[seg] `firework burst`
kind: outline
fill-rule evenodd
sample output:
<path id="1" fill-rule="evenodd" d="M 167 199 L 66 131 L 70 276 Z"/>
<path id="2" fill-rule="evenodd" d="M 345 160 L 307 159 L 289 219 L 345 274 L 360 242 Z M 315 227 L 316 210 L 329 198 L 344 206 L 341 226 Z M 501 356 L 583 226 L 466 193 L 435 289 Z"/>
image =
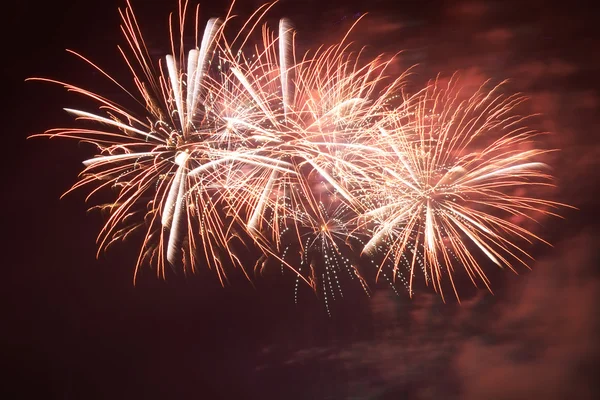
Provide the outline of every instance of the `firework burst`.
<path id="1" fill-rule="evenodd" d="M 220 48 L 230 52 L 236 42 L 227 43 L 223 36 L 224 23 L 218 19 L 209 19 L 200 42 L 196 39 L 196 48 L 184 53 L 183 40 L 177 50 L 171 33 L 172 52 L 154 66 L 142 38 L 139 27 L 130 6 L 121 12 L 123 32 L 128 44 L 128 51 L 120 49 L 126 64 L 132 72 L 137 94 L 132 93 L 94 64 L 79 55 L 144 107 L 144 116 L 140 117 L 121 106 L 93 92 L 54 80 L 39 79 L 65 85 L 67 89 L 91 98 L 99 103 L 100 113 L 71 109 L 65 109 L 75 116 L 95 123 L 95 128 L 53 129 L 40 136 L 73 138 L 96 145 L 99 156 L 86 161 L 82 180 L 70 190 L 96 183 L 89 197 L 108 186 L 117 190 L 117 200 L 101 207 L 109 212 L 110 216 L 99 237 L 99 252 L 112 243 L 122 240 L 139 228 L 146 231 L 136 268 L 136 274 L 143 261 L 155 265 L 158 273 L 164 277 L 166 266 L 183 263 L 184 269 L 194 271 L 197 260 L 197 247 L 203 248 L 203 257 L 210 266 L 215 266 L 221 280 L 225 277 L 223 259 L 242 265 L 229 245 L 238 236 L 234 226 L 235 219 L 223 214 L 231 181 L 235 178 L 234 163 L 259 164 L 276 169 L 281 168 L 277 160 L 272 163 L 250 152 L 238 153 L 239 144 L 251 140 L 253 136 L 240 138 L 231 128 L 231 119 L 244 119 L 254 111 L 246 105 L 250 96 L 234 80 L 232 68 L 223 69 L 228 60 L 218 56 Z M 183 38 L 187 3 L 180 7 L 179 27 Z M 260 16 L 257 11 L 247 23 Z"/>
<path id="2" fill-rule="evenodd" d="M 511 217 L 522 217 L 532 220 L 541 214 L 556 215 L 551 210 L 564 205 L 535 197 L 524 196 L 522 192 L 541 186 L 551 186 L 551 176 L 547 173 L 548 167 L 538 160 L 549 150 L 537 150 L 535 140 L 540 133 L 526 127 L 526 118 L 515 112 L 516 107 L 525 100 L 521 95 L 502 95 L 502 85 L 490 88 L 486 82 L 471 98 L 462 98 L 457 78 L 446 84 L 434 81 L 421 93 L 405 104 L 406 111 L 397 114 L 400 120 L 392 132 L 381 128 L 381 146 L 388 149 L 389 157 L 383 164 L 380 184 L 372 188 L 369 197 L 379 200 L 363 217 L 375 226 L 364 251 L 380 250 L 383 243 L 396 276 L 400 265 L 407 267 L 411 294 L 416 269 L 420 269 L 425 279 L 443 296 L 442 282 L 447 276 L 457 297 L 458 293 L 453 278 L 455 270 L 462 266 L 474 284 L 480 281 L 490 290 L 489 282 L 480 262 L 481 256 L 500 267 L 513 269 L 514 262 L 526 265 L 531 256 L 517 244 L 517 240 L 528 242 L 534 240 L 545 241 L 533 233 L 511 221 Z"/>
<path id="3" fill-rule="evenodd" d="M 288 208 L 286 220 L 280 219 L 280 234 L 279 243 L 282 243 L 281 266 L 283 273 L 285 264 L 298 265 L 296 269 L 295 301 L 298 302 L 298 291 L 301 278 L 308 282 L 315 291 L 321 293 L 328 311 L 330 302 L 344 296 L 343 281 L 355 281 L 369 296 L 369 289 L 359 270 L 357 255 L 364 244 L 364 239 L 352 229 L 351 224 L 355 214 L 345 201 L 321 183 L 322 188 L 308 194 L 319 198 L 299 203 L 304 208 L 293 207 L 288 198 L 283 198 L 283 206 Z M 297 194 L 299 198 L 304 194 Z"/>
<path id="4" fill-rule="evenodd" d="M 348 42 L 348 34 L 337 44 L 297 56 L 291 22 L 283 18 L 275 31 L 260 23 L 273 4 L 261 6 L 237 31 L 228 32 L 232 9 L 224 19 L 210 19 L 190 51 L 184 45 L 187 3 L 180 2 L 177 24 L 171 23 L 171 54 L 154 63 L 148 52 L 130 5 L 122 13 L 122 28 L 128 47 L 120 50 L 136 87 L 130 91 L 90 61 L 74 52 L 141 105 L 136 113 L 100 95 L 66 83 L 45 79 L 98 102 L 98 111 L 65 109 L 79 119 L 88 121 L 90 127 L 54 129 L 38 136 L 71 138 L 95 145 L 99 155 L 84 162 L 83 179 L 70 190 L 94 185 L 88 197 L 112 187 L 117 199 L 100 207 L 110 215 L 99 236 L 99 252 L 141 230 L 144 236 L 135 270 L 147 262 L 164 278 L 167 266 L 193 272 L 200 262 L 214 268 L 223 284 L 226 277 L 226 263 L 244 267 L 250 264 L 235 253 L 236 245 L 255 245 L 263 255 L 254 266 L 262 269 L 270 257 L 297 274 L 296 293 L 301 279 L 323 295 L 326 303 L 342 295 L 341 275 L 357 281 L 368 294 L 368 287 L 358 268 L 361 253 L 378 254 L 382 261 L 367 260 L 367 265 L 379 266 L 379 274 L 392 284 L 399 279 L 412 295 L 417 270 L 443 296 L 442 286 L 446 276 L 458 297 L 453 275 L 462 266 L 473 283 L 482 282 L 490 289 L 480 258 L 512 270 L 514 262 L 527 265 L 528 254 L 517 242 L 544 241 L 510 217 L 534 219 L 536 214 L 549 214 L 561 204 L 522 194 L 536 187 L 552 184 L 541 158 L 546 150 L 537 150 L 534 141 L 538 133 L 527 128 L 515 110 L 524 97 L 502 95 L 502 85 L 488 89 L 486 85 L 469 98 L 462 97 L 456 78 L 445 86 L 436 80 L 412 97 L 403 92 L 402 85 L 409 73 L 388 77 L 388 70 L 395 57 L 367 59 Z M 198 34 L 198 7 L 194 28 Z"/>
<path id="5" fill-rule="evenodd" d="M 367 124 L 378 117 L 402 77 L 395 80 L 378 95 L 373 94 L 388 63 L 377 59 L 358 67 L 358 56 L 348 53 L 344 41 L 297 62 L 293 44 L 293 31 L 288 20 L 281 20 L 277 33 L 262 27 L 262 40 L 247 44 L 257 31 L 257 25 L 272 5 L 260 7 L 231 39 L 225 29 L 230 17 L 209 20 L 202 36 L 188 53 L 184 49 L 183 36 L 187 3 L 179 3 L 179 41 L 170 22 L 172 51 L 155 66 L 148 53 L 130 5 L 121 13 L 122 27 L 129 50 L 119 49 L 132 74 L 137 93 L 128 90 L 96 65 L 77 54 L 143 106 L 143 113 L 139 115 L 95 93 L 63 82 L 41 79 L 60 84 L 99 103 L 99 112 L 65 109 L 78 118 L 94 123 L 94 128 L 53 129 L 40 136 L 73 138 L 96 145 L 100 155 L 84 162 L 83 178 L 73 189 L 96 184 L 90 196 L 110 186 L 117 191 L 117 200 L 101 207 L 109 212 L 109 218 L 99 237 L 99 251 L 141 229 L 146 231 L 136 269 L 145 261 L 157 266 L 158 273 L 164 277 L 167 265 L 183 264 L 185 270 L 194 271 L 200 247 L 207 265 L 215 266 L 221 280 L 225 277 L 223 255 L 235 264 L 242 265 L 230 244 L 244 231 L 258 242 L 278 237 L 279 218 L 286 218 L 285 211 L 278 208 L 281 196 L 295 192 L 299 186 L 304 193 L 314 179 L 325 181 L 351 203 L 355 201 L 338 174 L 333 177 L 332 168 L 342 165 L 347 171 L 361 172 L 366 164 L 363 152 L 376 151 L 360 144 L 357 137 L 368 129 Z M 276 215 L 275 223 L 267 224 L 266 215 Z M 363 159 L 362 166 L 352 162 L 351 157 Z M 291 200 L 304 202 L 312 196 Z"/>

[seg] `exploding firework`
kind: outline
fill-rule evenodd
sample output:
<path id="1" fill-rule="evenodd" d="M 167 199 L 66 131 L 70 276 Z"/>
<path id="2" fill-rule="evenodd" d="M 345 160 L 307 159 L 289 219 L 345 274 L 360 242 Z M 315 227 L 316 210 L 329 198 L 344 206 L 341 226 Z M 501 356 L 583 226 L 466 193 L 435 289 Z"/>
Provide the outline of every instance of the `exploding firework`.
<path id="1" fill-rule="evenodd" d="M 281 20 L 277 34 L 264 27 L 258 45 L 246 46 L 270 5 L 259 8 L 231 40 L 225 29 L 230 17 L 209 20 L 200 41 L 196 37 L 196 47 L 186 53 L 182 44 L 187 3 L 180 4 L 179 42 L 171 32 L 172 53 L 154 65 L 145 46 L 138 24 L 130 6 L 121 12 L 123 31 L 130 49 L 121 51 L 127 66 L 132 71 L 137 94 L 132 93 L 96 65 L 79 55 L 143 106 L 143 113 L 137 114 L 96 93 L 62 82 L 40 79 L 60 84 L 99 103 L 100 112 L 66 109 L 78 118 L 95 123 L 94 127 L 53 129 L 40 136 L 74 138 L 95 145 L 100 155 L 84 162 L 83 178 L 73 189 L 96 184 L 89 196 L 109 187 L 117 192 L 116 201 L 99 207 L 109 212 L 109 218 L 99 237 L 99 251 L 141 229 L 146 231 L 136 270 L 145 262 L 157 266 L 158 273 L 164 277 L 166 266 L 182 263 L 185 270 L 194 271 L 200 248 L 206 263 L 216 266 L 220 279 L 224 278 L 223 255 L 235 264 L 242 265 L 230 244 L 245 232 L 255 241 L 264 242 L 264 237 L 278 238 L 279 218 L 287 218 L 279 207 L 281 197 L 297 191 L 300 186 L 304 192 L 314 179 L 325 181 L 351 203 L 355 201 L 344 185 L 343 174 L 332 175 L 332 169 L 363 173 L 367 152 L 378 151 L 361 145 L 358 137 L 370 129 L 374 133 L 372 121 L 380 118 L 402 76 L 374 94 L 389 61 L 374 60 L 362 66 L 358 66 L 358 55 L 349 54 L 343 41 L 297 62 L 293 44 L 293 31 L 288 20 Z M 294 204 L 293 209 L 306 208 L 306 204 Z M 312 195 L 291 201 L 306 202 Z"/>
<path id="2" fill-rule="evenodd" d="M 286 263 L 297 266 L 296 271 L 295 300 L 298 300 L 299 283 L 302 276 L 314 290 L 322 294 L 328 313 L 330 302 L 344 296 L 343 282 L 354 281 L 369 295 L 369 290 L 365 280 L 359 271 L 358 259 L 357 255 L 364 244 L 364 240 L 350 225 L 354 219 L 354 213 L 344 200 L 326 187 L 321 190 L 316 190 L 319 200 L 301 202 L 292 207 L 288 197 L 283 198 L 283 207 L 288 207 L 288 219 L 281 221 L 279 243 L 282 243 L 282 251 L 280 256 L 282 272 Z M 315 194 L 308 192 L 308 197 Z"/>
<path id="3" fill-rule="evenodd" d="M 486 82 L 471 98 L 462 98 L 457 78 L 445 84 L 434 81 L 421 93 L 404 105 L 406 112 L 395 114 L 400 118 L 394 132 L 381 129 L 381 146 L 387 148 L 389 157 L 383 164 L 380 184 L 370 189 L 371 209 L 363 215 L 367 224 L 372 224 L 372 236 L 364 248 L 366 252 L 385 249 L 388 258 L 381 266 L 391 266 L 395 275 L 406 269 L 411 293 L 416 270 L 420 270 L 425 278 L 443 297 L 442 280 L 447 277 L 458 298 L 453 276 L 457 268 L 463 267 L 474 284 L 480 281 L 490 290 L 489 281 L 481 265 L 481 256 L 500 267 L 514 268 L 515 262 L 526 266 L 531 257 L 517 242 L 545 241 L 514 221 L 517 217 L 533 220 L 540 215 L 557 215 L 551 210 L 565 205 L 524 194 L 535 187 L 552 185 L 547 166 L 538 160 L 550 150 L 537 150 L 535 140 L 540 133 L 527 128 L 524 117 L 515 112 L 516 107 L 525 100 L 521 95 L 502 95 L 502 84 L 490 89 Z"/>
<path id="4" fill-rule="evenodd" d="M 258 28 L 272 4 L 261 7 L 237 31 L 229 32 L 231 9 L 224 19 L 211 19 L 191 50 L 186 51 L 183 38 L 187 3 L 180 3 L 177 36 L 171 24 L 171 53 L 156 63 L 150 57 L 130 5 L 121 14 L 123 31 L 129 48 L 120 50 L 133 77 L 135 90 L 129 90 L 91 62 L 76 53 L 141 105 L 136 113 L 100 95 L 69 84 L 48 79 L 99 103 L 96 112 L 66 109 L 80 120 L 88 120 L 89 127 L 53 129 L 39 136 L 72 138 L 95 145 L 99 155 L 84 162 L 83 179 L 70 190 L 93 185 L 89 197 L 110 187 L 116 194 L 114 202 L 99 206 L 110 215 L 99 236 L 99 252 L 141 230 L 144 236 L 135 272 L 145 263 L 155 266 L 158 274 L 164 278 L 168 266 L 193 272 L 200 262 L 214 268 L 223 284 L 226 277 L 226 264 L 248 267 L 236 249 L 253 245 L 263 253 L 254 268 L 273 258 L 296 275 L 297 285 L 303 280 L 324 297 L 326 303 L 343 295 L 341 276 L 355 280 L 368 294 L 369 288 L 358 267 L 362 261 L 393 285 L 399 279 L 412 295 L 417 270 L 443 296 L 442 283 L 447 276 L 458 297 L 453 275 L 462 266 L 475 285 L 479 281 L 490 287 L 480 260 L 481 256 L 503 268 L 530 258 L 517 241 L 543 240 L 509 217 L 534 218 L 536 214 L 549 214 L 561 204 L 520 193 L 551 182 L 545 165 L 538 160 L 546 151 L 535 149 L 536 132 L 529 130 L 515 110 L 524 98 L 500 94 L 501 86 L 487 90 L 484 86 L 470 98 L 462 98 L 456 79 L 444 86 L 436 80 L 412 97 L 403 92 L 402 85 L 409 73 L 388 77 L 393 57 L 368 59 L 347 42 L 347 34 L 339 43 L 297 56 L 291 22 L 282 18 L 277 29 Z M 377 256 L 360 260 L 361 252 Z M 198 33 L 198 7 L 194 24 Z"/>
<path id="5" fill-rule="evenodd" d="M 225 277 L 222 258 L 228 259 L 235 264 L 242 264 L 231 247 L 231 242 L 239 236 L 235 228 L 235 219 L 226 213 L 227 191 L 237 176 L 233 164 L 258 164 L 275 169 L 282 168 L 279 162 L 269 160 L 250 151 L 238 151 L 240 144 L 254 139 L 253 135 L 245 136 L 231 129 L 231 119 L 244 120 L 255 111 L 248 104 L 251 98 L 235 78 L 235 70 L 227 67 L 227 58 L 219 57 L 220 53 L 233 51 L 235 41 L 227 42 L 223 36 L 224 22 L 212 18 L 207 24 L 200 43 L 196 37 L 196 47 L 185 54 L 183 44 L 176 50 L 174 37 L 171 33 L 172 54 L 167 56 L 155 68 L 148 53 L 130 5 L 121 13 L 123 30 L 130 51 L 120 49 L 126 63 L 133 74 L 137 95 L 132 93 L 94 64 L 79 55 L 143 106 L 142 116 L 138 116 L 119 105 L 97 94 L 69 84 L 46 79 L 97 101 L 100 106 L 100 113 L 71 109 L 66 110 L 79 118 L 96 123 L 94 128 L 53 129 L 40 136 L 73 138 L 94 144 L 100 152 L 99 156 L 86 161 L 82 180 L 71 189 L 97 184 L 88 197 L 109 186 L 117 191 L 115 202 L 101 206 L 110 216 L 99 237 L 99 252 L 114 242 L 126 239 L 132 232 L 141 229 L 146 231 L 135 272 L 145 262 L 155 265 L 158 273 L 164 277 L 166 266 L 183 263 L 184 269 L 193 271 L 197 262 L 197 247 L 202 249 L 203 257 L 210 266 L 215 266 L 221 280 Z M 183 38 L 185 6 L 180 5 L 180 29 Z M 248 22 L 261 15 L 257 11 Z M 238 61 L 244 56 L 238 53 Z"/>

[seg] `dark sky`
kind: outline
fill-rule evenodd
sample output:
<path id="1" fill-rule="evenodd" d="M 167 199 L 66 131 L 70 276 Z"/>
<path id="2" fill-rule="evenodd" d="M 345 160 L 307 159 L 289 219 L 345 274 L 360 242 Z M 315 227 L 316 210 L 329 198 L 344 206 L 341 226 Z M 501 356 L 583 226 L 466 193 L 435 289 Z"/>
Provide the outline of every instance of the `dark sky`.
<path id="1" fill-rule="evenodd" d="M 353 38 L 374 52 L 406 50 L 395 67 L 399 71 L 418 62 L 416 81 L 460 70 L 464 84 L 474 85 L 489 77 L 497 81 L 510 78 L 510 89 L 528 94 L 532 111 L 545 113 L 537 122 L 541 129 L 551 131 L 550 144 L 563 150 L 551 159 L 558 186 L 553 198 L 579 207 L 580 211 L 564 211 L 565 219 L 545 220 L 538 229 L 555 247 L 535 247 L 533 270 L 517 276 L 492 272 L 495 295 L 476 291 L 461 304 L 444 304 L 425 289 L 413 299 L 392 296 L 388 289 L 377 290 L 372 298 L 350 295 L 329 319 L 320 302 L 307 291 L 297 307 L 293 301 L 293 281 L 274 274 L 255 278 L 255 289 L 239 274 L 223 289 L 210 270 L 191 277 L 173 276 L 165 283 L 147 272 L 136 287 L 132 286 L 135 245 L 119 245 L 96 260 L 95 237 L 103 223 L 99 215 L 86 212 L 83 191 L 58 199 L 75 181 L 90 150 L 68 141 L 24 140 L 27 136 L 55 126 L 70 126 L 72 120 L 60 109 L 78 104 L 79 99 L 57 87 L 23 80 L 32 76 L 56 77 L 117 97 L 96 72 L 63 50 L 70 47 L 93 59 L 119 79 L 130 79 L 115 46 L 123 43 L 119 30 L 118 1 L 60 1 L 48 2 L 23 1 L 4 12 L 3 70 L 5 90 L 3 121 L 4 220 L 2 302 L 4 320 L 2 332 L 3 390 L 7 399 L 272 399 L 593 399 L 599 368 L 600 298 L 598 200 L 600 145 L 599 39 L 596 15 L 583 2 L 507 1 L 372 1 L 366 2 L 282 1 L 272 14 L 274 18 L 285 15 L 295 21 L 301 43 L 320 42 L 340 34 L 346 26 L 342 18 L 366 11 L 370 13 Z M 166 51 L 166 13 L 176 10 L 176 0 L 138 0 L 133 3 L 152 52 L 161 57 Z M 228 4 L 201 4 L 205 17 L 222 15 Z M 240 14 L 260 3 L 239 1 Z"/>

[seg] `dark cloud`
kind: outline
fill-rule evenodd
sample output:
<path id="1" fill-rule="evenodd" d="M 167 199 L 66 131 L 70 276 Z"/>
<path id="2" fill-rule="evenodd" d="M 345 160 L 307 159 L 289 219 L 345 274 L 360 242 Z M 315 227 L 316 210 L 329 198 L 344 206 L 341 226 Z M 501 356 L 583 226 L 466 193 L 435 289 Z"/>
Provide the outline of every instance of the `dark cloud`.
<path id="1" fill-rule="evenodd" d="M 587 232 L 583 232 L 575 238 L 565 241 L 555 251 L 556 255 L 549 256 L 536 264 L 534 272 L 513 283 L 510 297 L 495 305 L 497 317 L 485 331 L 497 337 L 497 341 L 487 342 L 479 337 L 466 338 L 458 348 L 453 364 L 461 383 L 463 399 L 529 399 L 533 398 L 556 399 L 570 398 L 591 399 L 593 382 L 587 369 L 597 360 L 598 354 L 599 321 L 600 279 L 589 271 L 589 266 L 598 264 L 599 259 L 594 245 L 599 237 Z"/>
<path id="2" fill-rule="evenodd" d="M 489 5 L 483 1 L 473 0 L 462 1 L 456 2 L 454 6 L 448 9 L 448 13 L 452 15 L 453 14 L 466 19 L 475 18 L 480 18 L 484 16 L 489 9 Z"/>
<path id="3" fill-rule="evenodd" d="M 589 270 L 589 265 L 597 265 L 600 260 L 594 246 L 599 237 L 585 231 L 564 242 L 537 263 L 532 272 L 520 277 L 512 277 L 499 297 L 481 293 L 459 305 L 442 303 L 433 294 L 421 294 L 410 302 L 396 298 L 386 291 L 379 291 L 370 302 L 373 318 L 374 337 L 370 340 L 358 341 L 340 348 L 318 347 L 301 349 L 285 361 L 287 366 L 326 363 L 332 363 L 354 378 L 347 382 L 348 390 L 361 398 L 387 398 L 378 396 L 404 394 L 415 399 L 452 398 L 471 399 L 560 399 L 564 398 L 593 399 L 593 375 L 590 370 L 598 360 L 600 278 Z"/>

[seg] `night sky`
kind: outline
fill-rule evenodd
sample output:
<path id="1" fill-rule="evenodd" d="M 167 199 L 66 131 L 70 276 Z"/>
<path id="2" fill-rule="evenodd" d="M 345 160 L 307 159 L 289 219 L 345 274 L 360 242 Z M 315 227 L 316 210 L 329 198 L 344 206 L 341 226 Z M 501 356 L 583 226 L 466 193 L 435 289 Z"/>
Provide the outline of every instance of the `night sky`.
<path id="1" fill-rule="evenodd" d="M 134 288 L 132 279 L 139 241 L 121 243 L 96 259 L 96 236 L 103 224 L 100 214 L 86 212 L 85 189 L 58 199 L 76 181 L 84 160 L 93 156 L 89 148 L 67 140 L 25 139 L 49 128 L 74 125 L 62 108 L 89 104 L 57 86 L 23 80 L 33 76 L 61 79 L 99 92 L 112 99 L 128 101 L 91 68 L 63 50 L 69 48 L 88 56 L 119 80 L 131 79 L 116 48 L 123 43 L 117 10 L 125 1 L 86 1 L 20 2 L 4 10 L 2 64 L 5 89 L 2 168 L 4 189 L 1 292 L 3 312 L 1 359 L 4 364 L 1 389 L 7 399 L 438 399 L 596 399 L 600 362 L 600 240 L 597 223 L 600 147 L 599 37 L 597 15 L 584 2 L 506 1 L 282 1 L 272 11 L 269 22 L 286 15 L 294 21 L 301 46 L 338 38 L 357 14 L 370 12 L 352 37 L 372 53 L 404 51 L 394 68 L 397 72 L 418 63 L 414 80 L 418 86 L 439 73 L 447 77 L 460 69 L 463 84 L 474 86 L 489 78 L 497 82 L 510 78 L 508 88 L 528 94 L 530 111 L 545 114 L 534 122 L 536 128 L 550 132 L 546 145 L 562 149 L 548 160 L 557 179 L 551 199 L 577 206 L 579 210 L 563 210 L 564 219 L 544 219 L 535 230 L 555 246 L 534 245 L 530 250 L 536 259 L 531 271 L 521 270 L 519 277 L 507 271 L 489 270 L 495 294 L 469 288 L 462 304 L 442 303 L 430 289 L 422 288 L 415 298 L 397 297 L 386 287 L 377 287 L 371 299 L 357 291 L 335 306 L 332 318 L 307 288 L 296 306 L 293 295 L 294 278 L 279 275 L 278 268 L 249 282 L 238 271 L 231 274 L 231 283 L 222 289 L 213 271 L 202 270 L 195 276 L 171 275 L 165 283 L 147 269 Z M 177 0 L 137 0 L 132 3 L 153 57 L 163 57 L 168 51 L 167 14 L 177 8 Z M 229 2 L 201 4 L 202 21 L 225 13 Z M 239 1 L 238 14 L 247 15 L 260 1 Z"/>

